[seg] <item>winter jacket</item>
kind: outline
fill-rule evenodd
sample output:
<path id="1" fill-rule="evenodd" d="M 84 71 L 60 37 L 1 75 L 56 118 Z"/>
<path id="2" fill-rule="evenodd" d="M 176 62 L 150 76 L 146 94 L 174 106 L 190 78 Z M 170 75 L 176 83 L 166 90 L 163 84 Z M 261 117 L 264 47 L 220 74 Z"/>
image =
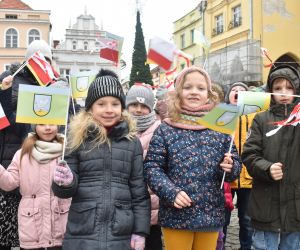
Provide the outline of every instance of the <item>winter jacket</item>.
<path id="1" fill-rule="evenodd" d="M 147 157 L 146 156 L 150 141 L 156 128 L 161 124 L 161 121 L 160 120 L 156 120 L 154 124 L 153 124 L 145 131 L 141 133 L 138 133 L 138 138 L 139 138 L 142 145 L 143 151 L 143 158 Z M 150 192 L 151 202 L 151 225 L 156 225 L 158 221 L 158 220 L 159 199 L 150 188 L 148 188 L 149 194 Z"/>
<path id="2" fill-rule="evenodd" d="M 65 200 L 55 197 L 51 189 L 54 169 L 57 164 L 57 159 L 55 159 L 46 164 L 40 164 L 33 158 L 29 159 L 28 154 L 23 156 L 22 160 L 20 161 L 21 150 L 18 150 L 6 171 L 1 165 L 0 170 L 0 188 L 7 191 L 20 187 L 20 191 L 22 198 L 18 210 L 18 226 L 20 245 L 24 249 L 43 248 L 57 246 L 61 246 L 65 230 L 69 208 L 71 202 L 70 199 Z"/>
<path id="3" fill-rule="evenodd" d="M 149 146 L 148 152 L 144 164 L 144 172 L 150 187 L 160 198 L 159 218 L 159 222 L 162 227 L 167 227 L 177 229 L 185 229 L 195 231 L 217 231 L 224 225 L 225 205 L 224 191 L 220 189 L 223 173 L 220 164 L 223 160 L 224 154 L 228 152 L 230 144 L 230 136 L 207 129 L 199 130 L 190 130 L 173 127 L 163 122 L 155 132 Z M 233 167 L 231 173 L 227 173 L 225 180 L 230 181 L 234 180 L 240 174 L 241 164 L 234 145 L 232 151 Z M 192 201 L 192 206 L 181 209 L 177 209 L 173 205 L 176 195 L 181 190 L 187 193 Z"/>
<path id="4" fill-rule="evenodd" d="M 9 165 L 18 149 L 20 148 L 24 138 L 25 138 L 30 130 L 30 125 L 28 124 L 16 123 L 16 112 L 18 88 L 19 84 L 35 84 L 34 78 L 26 70 L 21 70 L 14 78 L 12 87 L 5 90 L 0 90 L 0 102 L 3 108 L 4 112 L 11 125 L 1 130 L 0 131 L 0 164 L 6 168 Z M 18 246 L 19 244 L 18 240 L 17 217 L 17 209 L 20 199 L 20 195 L 18 189 L 11 192 L 6 192 L 0 189 L 0 209 L 1 213 L 0 220 L 0 245 L 7 246 Z M 12 74 L 16 70 L 12 69 L 4 72 L 0 75 L 0 83 L 7 76 Z M 18 68 L 19 66 L 13 65 L 12 68 Z"/>
<path id="5" fill-rule="evenodd" d="M 239 155 L 241 156 L 243 150 L 243 146 L 246 140 L 247 135 L 248 131 L 249 130 L 252 123 L 252 121 L 255 115 L 255 113 L 251 113 L 251 114 L 240 116 L 238 120 L 237 128 L 236 128 L 234 141 L 238 151 Z M 252 186 L 252 178 L 249 174 L 245 166 L 243 164 L 240 176 L 234 181 L 230 183 L 230 187 L 233 189 L 244 188 L 251 188 Z"/>
<path id="6" fill-rule="evenodd" d="M 119 124 L 110 130 L 109 135 L 111 146 L 107 144 L 103 144 L 95 148 L 93 140 L 95 135 L 90 133 L 86 140 L 75 151 L 67 154 L 65 158 L 72 171 L 74 178 L 73 183 L 68 187 L 59 186 L 53 183 L 53 191 L 59 197 L 64 198 L 73 197 L 68 219 L 66 232 L 63 244 L 63 250 L 70 250 L 95 249 L 104 250 L 130 250 L 130 242 L 131 234 L 140 234 L 145 236 L 149 234 L 150 224 L 150 202 L 149 195 L 146 184 L 143 177 L 142 150 L 140 142 L 137 138 L 130 140 L 125 137 L 129 134 L 127 122 L 124 121 Z"/>
<path id="7" fill-rule="evenodd" d="M 250 131 L 250 135 L 245 144 L 242 155 L 242 159 L 249 173 L 253 178 L 253 185 L 249 205 L 249 213 L 254 228 L 258 230 L 281 232 L 300 232 L 300 171 L 299 167 L 300 157 L 300 133 L 299 124 L 296 126 L 288 126 L 282 127 L 274 136 L 266 137 L 266 133 L 277 127 L 272 123 L 286 119 L 292 110 L 295 104 L 287 105 L 277 105 L 271 107 L 269 111 L 257 114 L 254 119 Z M 279 181 L 273 180 L 270 175 L 270 168 L 272 164 L 280 161 L 283 165 L 283 179 Z"/>

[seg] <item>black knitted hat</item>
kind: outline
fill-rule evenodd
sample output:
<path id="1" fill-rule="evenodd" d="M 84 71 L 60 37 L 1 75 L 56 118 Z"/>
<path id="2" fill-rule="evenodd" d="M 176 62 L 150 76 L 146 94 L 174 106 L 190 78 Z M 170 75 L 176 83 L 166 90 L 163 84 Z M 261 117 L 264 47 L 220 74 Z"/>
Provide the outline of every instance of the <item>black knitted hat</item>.
<path id="1" fill-rule="evenodd" d="M 118 79 L 118 76 L 113 72 L 114 71 L 101 69 L 97 75 L 94 81 L 90 84 L 85 102 L 85 110 L 88 111 L 95 101 L 102 97 L 111 96 L 118 98 L 120 100 L 122 107 L 122 109 L 125 109 L 125 97 L 121 84 Z"/>

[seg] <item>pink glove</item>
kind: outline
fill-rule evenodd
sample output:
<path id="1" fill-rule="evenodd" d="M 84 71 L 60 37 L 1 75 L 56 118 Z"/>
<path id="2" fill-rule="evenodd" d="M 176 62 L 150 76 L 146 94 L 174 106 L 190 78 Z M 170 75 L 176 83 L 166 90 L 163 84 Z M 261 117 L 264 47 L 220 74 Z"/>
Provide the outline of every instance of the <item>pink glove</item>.
<path id="1" fill-rule="evenodd" d="M 139 235 L 133 234 L 131 236 L 131 248 L 134 250 L 144 250 L 145 246 L 145 237 Z"/>
<path id="2" fill-rule="evenodd" d="M 73 175 L 71 170 L 67 164 L 67 162 L 63 160 L 61 160 L 55 168 L 54 175 L 54 181 L 57 185 L 62 186 L 67 186 L 71 184 L 73 180 Z"/>

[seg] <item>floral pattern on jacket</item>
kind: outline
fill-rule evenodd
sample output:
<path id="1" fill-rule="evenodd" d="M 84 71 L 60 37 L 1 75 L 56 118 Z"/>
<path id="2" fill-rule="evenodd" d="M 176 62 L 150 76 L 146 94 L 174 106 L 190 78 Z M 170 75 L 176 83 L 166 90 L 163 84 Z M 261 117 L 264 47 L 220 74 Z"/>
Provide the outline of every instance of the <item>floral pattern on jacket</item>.
<path id="1" fill-rule="evenodd" d="M 224 192 L 220 189 L 223 173 L 220 164 L 224 158 L 224 154 L 228 152 L 230 145 L 231 137 L 208 129 L 200 130 L 189 130 L 173 127 L 167 124 L 163 123 L 155 132 L 151 141 L 145 161 L 144 168 L 146 178 L 150 187 L 160 198 L 159 222 L 161 226 L 166 227 L 199 231 L 204 231 L 208 230 L 213 231 L 220 229 L 224 223 L 224 215 L 225 203 Z M 241 169 L 241 163 L 234 144 L 232 150 L 233 165 L 232 172 L 226 174 L 225 181 L 230 182 L 237 178 Z M 173 206 L 173 203 L 177 194 L 181 190 L 185 191 L 192 200 L 192 206 L 182 209 L 178 209 Z"/>

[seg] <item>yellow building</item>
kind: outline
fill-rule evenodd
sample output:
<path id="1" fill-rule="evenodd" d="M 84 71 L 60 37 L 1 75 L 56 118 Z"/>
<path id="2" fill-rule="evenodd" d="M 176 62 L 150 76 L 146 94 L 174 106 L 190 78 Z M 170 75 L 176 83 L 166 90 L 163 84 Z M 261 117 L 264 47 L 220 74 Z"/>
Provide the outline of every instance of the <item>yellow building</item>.
<path id="1" fill-rule="evenodd" d="M 50 11 L 44 10 L 34 10 L 20 0 L 0 0 L 0 35 L 3 39 L 0 39 L 0 73 L 8 69 L 10 64 L 14 62 L 23 62 L 27 47 L 33 40 L 42 39 L 50 43 L 50 37 L 51 25 L 49 17 L 50 15 Z"/>
<path id="2" fill-rule="evenodd" d="M 266 48 L 270 58 L 275 64 L 284 62 L 294 66 L 299 67 L 300 49 L 299 43 L 300 39 L 300 1 L 290 0 L 250 0 L 246 1 L 238 0 L 202 0 L 199 5 L 203 7 L 202 10 L 204 18 L 204 35 L 210 42 L 210 48 L 208 56 L 200 56 L 199 60 L 195 60 L 195 64 L 205 65 L 213 80 L 222 84 L 229 84 L 235 81 L 245 81 L 249 83 L 265 83 L 270 69 L 270 67 L 263 67 L 271 63 L 267 58 L 261 56 L 261 48 Z M 174 37 L 176 30 L 176 25 L 174 25 Z M 178 41 L 174 40 L 178 46 Z"/>

